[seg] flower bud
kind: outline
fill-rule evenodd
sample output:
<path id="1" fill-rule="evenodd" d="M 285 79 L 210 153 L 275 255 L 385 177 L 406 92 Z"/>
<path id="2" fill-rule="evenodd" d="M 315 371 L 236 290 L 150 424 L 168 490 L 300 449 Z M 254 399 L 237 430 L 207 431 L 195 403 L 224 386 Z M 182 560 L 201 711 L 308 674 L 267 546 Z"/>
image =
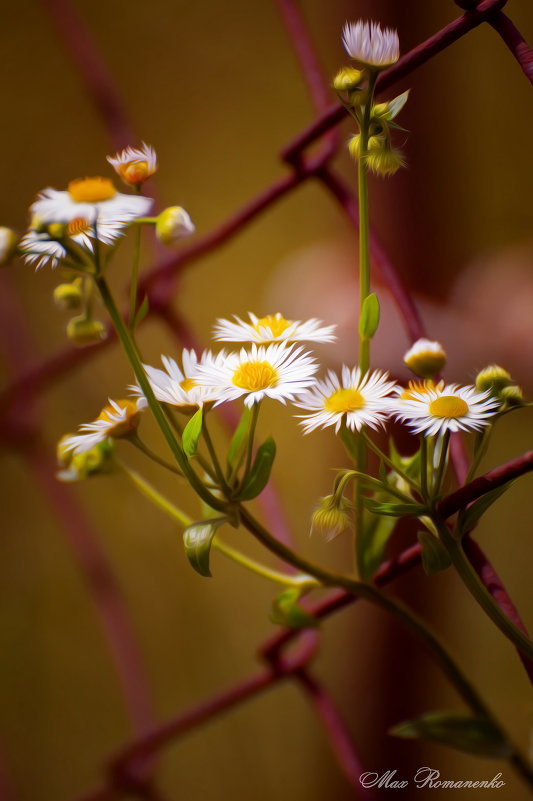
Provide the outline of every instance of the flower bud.
<path id="1" fill-rule="evenodd" d="M 480 371 L 476 378 L 475 384 L 478 391 L 482 392 L 487 391 L 494 395 L 499 396 L 502 390 L 510 385 L 512 380 L 510 373 L 498 365 L 494 364 L 487 367 Z"/>
<path id="2" fill-rule="evenodd" d="M 57 474 L 57 478 L 64 482 L 71 482 L 83 480 L 93 475 L 112 472 L 112 458 L 113 444 L 108 440 L 102 441 L 89 450 L 75 454 L 65 443 L 73 435 L 67 434 L 59 440 L 57 447 L 57 456 L 58 466 L 61 468 Z"/>
<path id="3" fill-rule="evenodd" d="M 350 518 L 348 514 L 349 505 L 345 498 L 338 499 L 333 495 L 328 495 L 321 499 L 320 503 L 313 513 L 311 520 L 311 535 L 316 533 L 322 536 L 328 541 L 333 539 L 350 527 Z"/>
<path id="4" fill-rule="evenodd" d="M 367 154 L 379 152 L 383 151 L 384 142 L 384 138 L 377 136 L 369 136 L 367 144 Z M 353 158 L 357 160 L 360 156 L 361 148 L 361 139 L 360 134 L 355 134 L 350 140 L 348 144 L 349 151 Z"/>
<path id="5" fill-rule="evenodd" d="M 421 338 L 406 352 L 403 358 L 404 362 L 415 375 L 425 378 L 429 378 L 439 373 L 445 365 L 447 360 L 446 354 L 442 346 L 439 342 Z"/>
<path id="6" fill-rule="evenodd" d="M 510 385 L 500 390 L 498 398 L 508 406 L 520 406 L 523 402 L 523 393 L 521 388 L 517 385 Z"/>
<path id="7" fill-rule="evenodd" d="M 1 226 L 0 229 L 0 266 L 6 265 L 10 262 L 16 251 L 18 239 L 14 232 L 9 228 Z"/>
<path id="8" fill-rule="evenodd" d="M 120 152 L 116 153 L 114 157 L 107 155 L 107 161 L 112 165 L 116 172 L 127 185 L 138 187 L 156 172 L 157 168 L 157 158 L 155 150 L 144 142 L 140 148 L 128 147 Z"/>
<path id="9" fill-rule="evenodd" d="M 157 218 L 156 223 L 156 234 L 159 240 L 166 245 L 171 245 L 176 243 L 182 238 L 195 232 L 195 227 L 189 215 L 182 207 L 175 206 L 166 208 Z"/>
<path id="10" fill-rule="evenodd" d="M 57 307 L 62 310 L 77 310 L 81 308 L 83 304 L 83 296 L 81 288 L 81 280 L 76 278 L 73 282 L 60 284 L 54 289 L 53 296 L 54 302 Z"/>
<path id="11" fill-rule="evenodd" d="M 333 86 L 336 91 L 341 92 L 349 92 L 358 88 L 364 76 L 363 72 L 357 69 L 350 67 L 342 67 L 333 80 Z"/>
<path id="12" fill-rule="evenodd" d="M 405 166 L 405 160 L 400 152 L 390 148 L 385 148 L 379 151 L 375 150 L 368 153 L 367 160 L 368 167 L 376 174 L 384 177 L 392 175 L 398 171 L 401 167 Z"/>
<path id="13" fill-rule="evenodd" d="M 67 236 L 68 232 L 68 227 L 67 223 L 52 223 L 47 225 L 45 230 L 49 237 L 54 240 L 62 240 Z"/>
<path id="14" fill-rule="evenodd" d="M 83 314 L 72 318 L 69 322 L 66 329 L 67 337 L 77 346 L 82 347 L 100 342 L 105 336 L 105 326 L 100 321 L 86 318 Z"/>

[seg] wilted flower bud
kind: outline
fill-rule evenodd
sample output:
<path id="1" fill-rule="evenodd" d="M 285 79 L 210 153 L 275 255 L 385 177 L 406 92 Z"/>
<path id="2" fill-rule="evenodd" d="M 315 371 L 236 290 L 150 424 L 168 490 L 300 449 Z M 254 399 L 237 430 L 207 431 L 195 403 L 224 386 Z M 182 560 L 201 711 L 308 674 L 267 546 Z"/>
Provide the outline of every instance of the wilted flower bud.
<path id="1" fill-rule="evenodd" d="M 386 177 L 395 174 L 401 167 L 405 166 L 405 160 L 400 152 L 391 148 L 383 148 L 385 149 L 368 152 L 367 161 L 368 166 L 375 174 Z"/>
<path id="2" fill-rule="evenodd" d="M 423 378 L 429 378 L 439 373 L 445 365 L 447 360 L 446 354 L 442 346 L 439 342 L 421 338 L 406 352 L 403 358 L 404 362 L 414 374 Z"/>
<path id="3" fill-rule="evenodd" d="M 521 388 L 517 385 L 510 385 L 505 387 L 500 391 L 498 396 L 500 400 L 509 406 L 520 406 L 523 402 L 523 393 Z"/>
<path id="4" fill-rule="evenodd" d="M 107 156 L 107 160 L 113 167 L 117 173 L 125 183 L 131 186 L 138 186 L 145 181 L 157 171 L 157 157 L 153 148 L 143 143 L 141 148 L 128 147 L 114 156 L 115 157 Z"/>
<path id="5" fill-rule="evenodd" d="M 499 396 L 502 390 L 510 385 L 512 380 L 510 373 L 498 365 L 492 364 L 480 371 L 476 378 L 476 389 L 481 392 L 487 391 L 494 395 Z"/>
<path id="6" fill-rule="evenodd" d="M 159 240 L 166 245 L 171 245 L 176 243 L 182 238 L 195 232 L 195 227 L 188 213 L 181 207 L 175 206 L 166 208 L 157 218 L 156 223 L 156 234 Z"/>
<path id="7" fill-rule="evenodd" d="M 350 505 L 343 496 L 339 500 L 333 495 L 328 495 L 321 499 L 320 503 L 313 513 L 311 521 L 311 534 L 318 534 L 324 537 L 328 542 L 349 528 L 351 522 L 348 512 Z"/>
<path id="8" fill-rule="evenodd" d="M 367 155 L 382 151 L 384 146 L 385 141 L 383 137 L 377 136 L 369 136 L 367 144 Z M 361 148 L 361 139 L 360 134 L 355 134 L 350 140 L 348 144 L 349 151 L 353 158 L 357 160 L 360 156 Z"/>
<path id="9" fill-rule="evenodd" d="M 336 91 L 341 92 L 349 92 L 358 88 L 364 76 L 363 72 L 357 69 L 350 67 L 342 67 L 333 80 L 333 86 Z"/>
<path id="10" fill-rule="evenodd" d="M 88 319 L 83 315 L 72 318 L 69 322 L 66 331 L 68 337 L 76 346 L 83 347 L 87 345 L 95 344 L 105 338 L 105 327 L 102 322 L 92 319 Z"/>
<path id="11" fill-rule="evenodd" d="M 73 282 L 60 284 L 54 289 L 53 298 L 56 306 L 62 310 L 76 310 L 81 308 L 83 303 L 83 297 L 80 279 L 76 279 Z"/>
<path id="12" fill-rule="evenodd" d="M 75 454 L 67 445 L 67 440 L 74 435 L 66 434 L 59 441 L 56 449 L 58 465 L 61 469 L 57 474 L 57 478 L 64 482 L 80 481 L 97 474 L 108 473 L 112 470 L 111 456 L 113 449 L 112 443 L 107 440 L 99 443 L 89 450 Z"/>
<path id="13" fill-rule="evenodd" d="M 0 266 L 8 265 L 15 253 L 18 240 L 14 232 L 10 228 L 4 227 L 0 227 Z"/>

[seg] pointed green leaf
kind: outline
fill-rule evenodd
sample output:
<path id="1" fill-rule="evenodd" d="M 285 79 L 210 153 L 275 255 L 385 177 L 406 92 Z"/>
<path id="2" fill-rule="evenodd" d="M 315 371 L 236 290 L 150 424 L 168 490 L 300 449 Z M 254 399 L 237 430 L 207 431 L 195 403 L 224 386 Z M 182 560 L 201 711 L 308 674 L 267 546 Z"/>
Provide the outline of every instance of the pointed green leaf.
<path id="1" fill-rule="evenodd" d="M 393 120 L 400 112 L 406 103 L 409 95 L 410 90 L 407 90 L 389 102 L 386 117 L 387 120 Z"/>
<path id="2" fill-rule="evenodd" d="M 276 453 L 276 447 L 275 442 L 272 438 L 268 438 L 258 449 L 255 459 L 249 474 L 239 494 L 239 500 L 250 500 L 258 496 L 263 490 L 268 482 Z"/>
<path id="3" fill-rule="evenodd" d="M 410 478 L 415 479 L 419 478 L 420 468 L 421 453 L 419 448 L 414 454 L 407 456 L 402 456 L 397 450 L 394 442 L 391 436 L 389 440 L 389 451 L 391 460 L 396 467 L 406 473 Z"/>
<path id="4" fill-rule="evenodd" d="M 357 551 L 357 559 L 359 574 L 362 580 L 369 580 L 376 572 L 383 560 L 386 547 L 397 523 L 395 517 L 374 515 L 365 508 L 363 516 L 363 531 L 357 533 L 356 545 Z"/>
<path id="5" fill-rule="evenodd" d="M 314 627 L 318 626 L 318 621 L 306 612 L 298 603 L 300 597 L 302 593 L 301 589 L 296 587 L 292 587 L 283 591 L 273 602 L 270 618 L 274 623 L 296 629 L 300 629 Z"/>
<path id="6" fill-rule="evenodd" d="M 249 430 L 250 424 L 251 410 L 247 407 L 245 407 L 238 425 L 230 443 L 227 458 L 228 464 L 230 468 L 239 463 L 245 450 L 247 440 L 246 435 Z"/>
<path id="7" fill-rule="evenodd" d="M 183 449 L 188 459 L 190 459 L 196 452 L 199 439 L 202 429 L 203 419 L 202 412 L 202 408 L 199 408 L 188 422 L 183 431 L 182 438 L 182 443 Z"/>
<path id="8" fill-rule="evenodd" d="M 492 490 L 484 495 L 468 507 L 461 516 L 461 531 L 465 533 L 473 529 L 482 516 L 495 501 L 509 489 L 513 482 L 511 481 Z"/>
<path id="9" fill-rule="evenodd" d="M 135 315 L 134 328 L 138 326 L 146 316 L 149 310 L 149 302 L 148 295 L 145 295 L 142 302 Z"/>
<path id="10" fill-rule="evenodd" d="M 410 516 L 415 517 L 426 515 L 428 511 L 426 507 L 416 503 L 409 504 L 407 503 L 390 503 L 378 502 L 371 498 L 364 497 L 363 502 L 367 509 L 371 512 L 378 515 L 384 515 L 396 517 Z"/>
<path id="11" fill-rule="evenodd" d="M 512 750 L 499 728 L 483 717 L 467 717 L 456 713 L 444 712 L 433 712 L 422 716 L 414 720 L 398 724 L 388 732 L 396 737 L 423 739 L 437 742 L 470 753 L 491 758 L 508 758 Z"/>
<path id="12" fill-rule="evenodd" d="M 359 321 L 359 333 L 361 337 L 368 340 L 372 339 L 376 332 L 379 324 L 380 314 L 380 307 L 378 299 L 376 295 L 372 293 L 365 298 L 363 304 Z"/>
<path id="13" fill-rule="evenodd" d="M 418 540 L 422 547 L 422 560 L 423 568 L 427 575 L 432 575 L 443 570 L 448 568 L 451 564 L 451 559 L 446 549 L 440 540 L 428 531 L 422 530 L 418 532 Z"/>
<path id="14" fill-rule="evenodd" d="M 218 528 L 226 522 L 226 518 L 215 518 L 193 524 L 185 529 L 183 533 L 183 538 L 186 555 L 192 567 L 201 575 L 205 577 L 211 577 L 209 564 L 212 541 Z"/>

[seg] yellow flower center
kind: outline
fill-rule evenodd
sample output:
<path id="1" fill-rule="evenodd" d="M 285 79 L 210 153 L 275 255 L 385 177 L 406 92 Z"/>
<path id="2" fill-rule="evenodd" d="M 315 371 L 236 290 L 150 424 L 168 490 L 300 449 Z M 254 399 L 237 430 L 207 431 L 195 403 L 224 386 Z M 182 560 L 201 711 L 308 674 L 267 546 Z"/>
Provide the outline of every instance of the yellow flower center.
<path id="1" fill-rule="evenodd" d="M 328 412 L 337 413 L 345 413 L 361 409 L 365 406 L 366 402 L 362 394 L 358 390 L 351 388 L 346 389 L 340 389 L 333 393 L 325 402 L 325 408 Z"/>
<path id="2" fill-rule="evenodd" d="M 278 382 L 278 374 L 276 370 L 270 363 L 263 361 L 251 361 L 242 363 L 234 374 L 232 380 L 234 385 L 241 388 L 252 392 L 276 386 Z"/>
<path id="3" fill-rule="evenodd" d="M 179 386 L 186 392 L 189 392 L 192 388 L 196 386 L 197 382 L 194 379 L 190 378 L 184 378 L 184 380 L 180 382 Z"/>
<path id="4" fill-rule="evenodd" d="M 114 402 L 119 406 L 121 410 L 126 412 L 124 419 L 117 422 L 113 422 L 113 417 L 117 415 L 117 411 L 109 403 L 104 407 L 100 413 L 97 419 L 105 421 L 114 424 L 107 430 L 107 434 L 112 437 L 117 438 L 124 436 L 137 428 L 140 416 L 140 412 L 135 402 L 128 399 L 121 399 Z"/>
<path id="5" fill-rule="evenodd" d="M 260 318 L 254 326 L 254 329 L 259 333 L 261 333 L 260 329 L 266 327 L 270 329 L 273 337 L 278 337 L 288 328 L 292 325 L 292 321 L 286 320 L 283 316 L 268 315 L 267 316 Z"/>
<path id="6" fill-rule="evenodd" d="M 433 400 L 429 405 L 429 412 L 433 417 L 444 418 L 459 418 L 467 414 L 469 407 L 465 400 L 459 397 L 451 395 L 446 395 Z"/>
<path id="7" fill-rule="evenodd" d="M 73 201 L 79 203 L 95 203 L 109 200 L 115 196 L 116 190 L 111 180 L 99 177 L 93 177 L 91 178 L 78 179 L 71 181 L 68 185 L 68 193 Z"/>
<path id="8" fill-rule="evenodd" d="M 136 185 L 146 180 L 150 175 L 150 173 L 147 161 L 142 160 L 140 161 L 124 163 L 118 166 L 118 171 L 123 180 L 130 185 Z"/>
<path id="9" fill-rule="evenodd" d="M 83 233 L 89 230 L 89 223 L 84 217 L 80 217 L 72 220 L 68 223 L 67 228 L 67 235 L 70 237 Z"/>

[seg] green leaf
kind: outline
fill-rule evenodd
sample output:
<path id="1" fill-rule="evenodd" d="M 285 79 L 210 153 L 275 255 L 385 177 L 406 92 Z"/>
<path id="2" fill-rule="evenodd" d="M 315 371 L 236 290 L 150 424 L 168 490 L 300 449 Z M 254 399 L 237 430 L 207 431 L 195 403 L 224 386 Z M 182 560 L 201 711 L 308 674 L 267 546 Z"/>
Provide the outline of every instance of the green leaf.
<path id="1" fill-rule="evenodd" d="M 230 444 L 227 457 L 227 461 L 230 468 L 239 463 L 245 450 L 246 442 L 246 435 L 249 429 L 250 424 L 251 410 L 247 407 L 245 407 L 239 423 L 235 431 Z"/>
<path id="2" fill-rule="evenodd" d="M 511 481 L 490 491 L 476 501 L 461 514 L 461 531 L 465 533 L 473 529 L 481 517 L 495 501 L 509 489 L 513 482 Z"/>
<path id="3" fill-rule="evenodd" d="M 276 445 L 274 440 L 270 437 L 259 447 L 253 464 L 249 474 L 244 483 L 239 495 L 239 500 L 250 500 L 258 496 L 265 487 L 268 482 L 276 453 Z"/>
<path id="4" fill-rule="evenodd" d="M 183 431 L 182 438 L 182 443 L 183 449 L 188 459 L 190 459 L 196 452 L 199 439 L 202 429 L 203 419 L 202 412 L 202 408 L 199 408 L 188 422 Z"/>
<path id="5" fill-rule="evenodd" d="M 195 523 L 185 529 L 183 533 L 183 539 L 186 556 L 194 570 L 204 577 L 211 577 L 209 564 L 212 541 L 218 528 L 228 520 L 224 517 L 222 518 L 215 518 L 197 523 Z"/>
<path id="6" fill-rule="evenodd" d="M 420 504 L 414 503 L 410 504 L 406 503 L 390 503 L 378 502 L 371 498 L 364 497 L 363 502 L 367 509 L 371 512 L 378 515 L 384 515 L 396 517 L 410 516 L 417 517 L 427 515 L 428 511 L 426 507 Z"/>
<path id="7" fill-rule="evenodd" d="M 467 717 L 456 713 L 444 712 L 431 712 L 414 720 L 405 722 L 393 727 L 389 732 L 394 736 L 405 738 L 423 739 L 441 743 L 465 752 L 492 758 L 507 758 L 511 755 L 512 749 L 498 728 L 484 717 Z"/>
<path id="8" fill-rule="evenodd" d="M 134 323 L 134 329 L 141 323 L 148 313 L 149 309 L 149 301 L 148 296 L 146 293 L 142 302 L 136 313 Z"/>
<path id="9" fill-rule="evenodd" d="M 409 95 L 410 90 L 407 90 L 389 102 L 386 117 L 387 120 L 393 120 L 400 112 L 406 103 Z"/>
<path id="10" fill-rule="evenodd" d="M 386 547 L 397 523 L 395 517 L 374 515 L 365 508 L 363 518 L 363 532 L 358 532 L 356 541 L 358 568 L 361 579 L 368 580 L 372 577 L 379 567 L 383 560 Z"/>
<path id="11" fill-rule="evenodd" d="M 273 602 L 270 618 L 275 624 L 286 626 L 293 629 L 300 629 L 313 627 L 317 627 L 318 621 L 310 615 L 298 604 L 302 591 L 300 588 L 292 587 L 283 591 Z"/>
<path id="12" fill-rule="evenodd" d="M 361 337 L 368 340 L 372 339 L 376 332 L 379 324 L 380 314 L 380 307 L 378 299 L 376 295 L 372 293 L 365 298 L 361 312 L 359 323 L 359 333 Z"/>
<path id="13" fill-rule="evenodd" d="M 422 547 L 422 560 L 423 568 L 427 575 L 432 575 L 443 570 L 448 568 L 451 564 L 451 559 L 446 549 L 440 540 L 428 531 L 422 530 L 417 533 L 418 540 Z"/>
<path id="14" fill-rule="evenodd" d="M 389 440 L 389 451 L 391 460 L 396 467 L 401 470 L 413 479 L 418 479 L 420 472 L 420 464 L 421 454 L 419 449 L 413 454 L 409 456 L 402 456 L 396 449 L 392 436 Z"/>

